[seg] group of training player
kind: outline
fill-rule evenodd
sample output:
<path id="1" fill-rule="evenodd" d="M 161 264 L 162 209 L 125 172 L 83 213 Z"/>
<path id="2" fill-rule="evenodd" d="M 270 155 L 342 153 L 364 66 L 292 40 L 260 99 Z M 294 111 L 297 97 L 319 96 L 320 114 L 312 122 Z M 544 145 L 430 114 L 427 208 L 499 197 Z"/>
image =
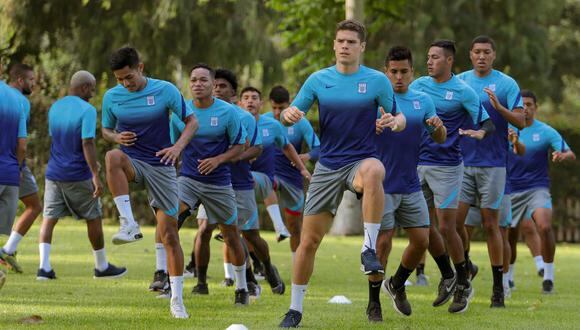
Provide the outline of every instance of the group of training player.
<path id="1" fill-rule="evenodd" d="M 391 298 L 396 311 L 407 316 L 413 312 L 406 295 L 405 283 L 416 268 L 423 271 L 425 254 L 428 250 L 442 273 L 433 307 L 449 304 L 449 313 L 465 312 L 474 293 L 471 283 L 479 269 L 469 258 L 470 238 L 475 227 L 484 227 L 493 277 L 491 308 L 505 307 L 504 298 L 510 296 L 520 224 L 534 228 L 525 233 L 532 242 L 544 293 L 553 293 L 555 240 L 551 225 L 552 206 L 549 189 L 548 158 L 555 162 L 575 159 L 575 155 L 556 130 L 535 118 L 538 103 L 533 92 L 520 89 L 514 79 L 493 68 L 496 43 L 487 36 L 475 37 L 468 52 L 474 69 L 455 75 L 452 71 L 456 54 L 454 41 L 438 40 L 430 44 L 427 55 L 427 75 L 414 80 L 413 59 L 410 49 L 398 45 L 388 50 L 383 73 L 360 64 L 366 45 L 366 27 L 351 19 L 337 24 L 334 45 L 336 64 L 310 75 L 290 104 L 290 93 L 282 86 L 273 87 L 269 95 L 272 113 L 261 114 L 264 97 L 256 87 L 244 87 L 239 94 L 235 73 L 201 64 L 193 66 L 188 79 L 192 100 L 185 100 L 174 84 L 145 76 L 137 51 L 129 46 L 116 50 L 110 58 L 110 67 L 119 84 L 105 93 L 102 106 L 102 137 L 120 148 L 105 153 L 106 181 L 120 216 L 120 229 L 112 238 L 114 245 L 135 242 L 143 237 L 132 211 L 130 191 L 145 189 L 156 220 L 156 269 L 150 289 L 169 299 L 172 317 L 189 318 L 182 297 L 184 275 L 198 277 L 193 294 L 209 294 L 207 279 L 210 239 L 215 228 L 221 232 L 215 237 L 224 242 L 224 286 L 235 286 L 234 304 L 248 305 L 250 296 L 259 297 L 262 291 L 252 267 L 260 269 L 274 294 L 283 294 L 286 287 L 271 258 L 267 242 L 260 236 L 257 202 L 263 202 L 273 223 L 279 241 L 289 238 L 292 255 L 291 304 L 279 327 L 297 327 L 302 319 L 304 298 L 314 267 L 315 254 L 347 189 L 361 199 L 364 239 L 361 250 L 361 270 L 368 276 L 369 300 L 366 313 L 369 321 L 382 321 L 380 290 Z M 11 235 L 0 251 L 0 260 L 17 272 L 23 272 L 15 257 L 17 246 L 40 212 L 44 212 L 39 241 L 40 263 L 36 279 L 49 280 L 57 278 L 49 260 L 53 230 L 60 217 L 71 216 L 85 220 L 95 260 L 94 278 L 117 278 L 128 271 L 108 262 L 104 246 L 99 195 L 103 192 L 95 144 L 97 110 L 88 102 L 95 93 L 96 80 L 90 72 L 80 70 L 71 77 L 68 95 L 53 104 L 47 116 L 52 145 L 46 173 L 43 210 L 34 179 L 24 160 L 30 107 L 27 97 L 35 83 L 32 67 L 18 64 L 9 69 L 10 85 L 0 82 L 0 146 L 0 234 Z M 383 277 L 396 226 L 404 229 L 410 239 L 394 276 Z M 189 264 L 185 266 L 178 230 L 196 211 L 199 226 Z M 320 141 L 305 115 L 316 102 L 319 111 Z M 19 197 L 26 208 L 13 227 Z M 306 161 L 317 161 L 312 176 L 305 166 Z M 310 182 L 304 196 L 304 181 Z"/>

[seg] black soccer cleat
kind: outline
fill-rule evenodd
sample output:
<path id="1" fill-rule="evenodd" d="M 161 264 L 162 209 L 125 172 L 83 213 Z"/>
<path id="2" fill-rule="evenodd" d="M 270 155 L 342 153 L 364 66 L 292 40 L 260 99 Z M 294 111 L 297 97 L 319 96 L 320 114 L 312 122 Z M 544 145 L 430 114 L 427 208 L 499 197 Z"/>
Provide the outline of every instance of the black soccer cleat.
<path id="1" fill-rule="evenodd" d="M 392 276 L 389 280 L 385 280 L 382 285 L 382 289 L 385 293 L 389 295 L 393 302 L 393 307 L 396 311 L 402 315 L 408 316 L 412 314 L 412 309 L 410 304 L 407 299 L 404 285 L 399 288 L 394 288 L 392 284 Z"/>
<path id="2" fill-rule="evenodd" d="M 492 294 L 490 308 L 505 308 L 505 303 L 504 301 L 505 297 L 503 289 L 503 287 L 499 288 L 494 288 Z"/>
<path id="3" fill-rule="evenodd" d="M 96 279 L 110 279 L 119 278 L 127 274 L 127 269 L 124 267 L 117 267 L 109 262 L 107 269 L 100 271 L 98 269 L 94 269 L 94 274 L 93 278 Z"/>
<path id="4" fill-rule="evenodd" d="M 479 269 L 477 265 L 470 261 L 467 268 L 468 270 L 468 278 L 471 280 L 469 281 L 473 281 L 477 274 Z"/>
<path id="5" fill-rule="evenodd" d="M 367 249 L 361 253 L 361 270 L 365 275 L 378 274 L 384 274 L 384 269 L 378 260 L 374 249 Z"/>
<path id="6" fill-rule="evenodd" d="M 266 273 L 266 279 L 268 282 L 270 286 L 273 293 L 281 295 L 284 294 L 285 290 L 285 285 L 281 278 L 277 269 L 273 264 L 271 267 L 271 271 Z"/>
<path id="7" fill-rule="evenodd" d="M 152 282 L 149 287 L 149 291 L 162 292 L 169 287 L 169 277 L 167 273 L 163 270 L 158 270 L 154 273 L 154 277 Z"/>
<path id="8" fill-rule="evenodd" d="M 282 321 L 279 325 L 280 328 L 297 328 L 299 325 L 301 321 L 302 317 L 302 313 L 292 309 L 290 309 L 285 315 L 283 320 Z"/>
<path id="9" fill-rule="evenodd" d="M 224 242 L 224 238 L 222 233 L 220 232 L 216 234 L 216 236 L 215 234 L 213 238 L 218 241 L 223 243 Z"/>
<path id="10" fill-rule="evenodd" d="M 249 294 L 248 290 L 244 289 L 237 289 L 235 292 L 235 305 L 236 305 L 242 306 L 249 305 Z"/>
<path id="11" fill-rule="evenodd" d="M 224 287 L 230 287 L 234 285 L 234 280 L 230 278 L 226 278 L 222 281 L 221 285 Z"/>
<path id="12" fill-rule="evenodd" d="M 207 283 L 198 283 L 192 290 L 192 294 L 197 295 L 208 295 L 209 293 L 209 291 Z"/>
<path id="13" fill-rule="evenodd" d="M 37 275 L 36 279 L 41 281 L 48 280 L 55 280 L 56 278 L 55 272 L 52 269 L 49 271 L 48 272 L 41 268 L 37 270 Z"/>
<path id="14" fill-rule="evenodd" d="M 382 322 L 383 320 L 382 314 L 382 310 L 380 302 L 370 301 L 367 307 L 366 312 L 367 317 L 369 322 Z"/>
<path id="15" fill-rule="evenodd" d="M 542 293 L 545 294 L 553 294 L 554 292 L 554 285 L 552 280 L 544 280 L 542 283 Z"/>
<path id="16" fill-rule="evenodd" d="M 473 295 L 473 289 L 471 285 L 464 285 L 458 284 L 455 291 L 454 295 L 453 300 L 448 309 L 449 313 L 462 313 L 468 310 L 469 302 Z"/>
<path id="17" fill-rule="evenodd" d="M 456 275 L 451 278 L 447 279 L 441 278 L 438 288 L 438 295 L 433 302 L 433 307 L 437 307 L 442 305 L 448 302 L 453 295 L 455 291 L 457 283 Z"/>
<path id="18" fill-rule="evenodd" d="M 538 276 L 542 278 L 544 277 L 544 268 L 541 268 L 538 272 Z"/>

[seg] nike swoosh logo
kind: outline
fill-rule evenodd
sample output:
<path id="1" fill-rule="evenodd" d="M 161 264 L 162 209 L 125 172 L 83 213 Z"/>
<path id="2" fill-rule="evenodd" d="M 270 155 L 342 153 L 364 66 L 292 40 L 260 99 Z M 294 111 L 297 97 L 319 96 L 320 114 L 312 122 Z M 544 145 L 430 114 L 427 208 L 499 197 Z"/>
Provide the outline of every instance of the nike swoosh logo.
<path id="1" fill-rule="evenodd" d="M 325 88 L 329 89 L 330 88 L 335 87 L 335 85 L 325 85 Z"/>
<path id="2" fill-rule="evenodd" d="M 450 286 L 445 288 L 448 293 L 451 292 L 452 289 L 454 284 L 455 284 L 456 280 L 456 278 L 454 278 L 454 279 Z"/>
<path id="3" fill-rule="evenodd" d="M 381 285 L 382 284 L 378 284 L 376 285 L 371 285 L 371 287 L 376 288 L 380 287 Z"/>

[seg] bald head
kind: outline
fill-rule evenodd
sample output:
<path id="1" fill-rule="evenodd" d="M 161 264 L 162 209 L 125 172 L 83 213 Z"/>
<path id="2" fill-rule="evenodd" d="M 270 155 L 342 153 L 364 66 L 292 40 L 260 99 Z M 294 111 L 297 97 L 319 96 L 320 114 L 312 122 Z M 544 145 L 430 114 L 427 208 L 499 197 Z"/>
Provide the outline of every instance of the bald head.
<path id="1" fill-rule="evenodd" d="M 89 72 L 84 70 L 80 70 L 73 74 L 70 81 L 70 94 L 78 96 L 88 101 L 94 95 L 96 84 L 96 80 L 94 76 Z"/>

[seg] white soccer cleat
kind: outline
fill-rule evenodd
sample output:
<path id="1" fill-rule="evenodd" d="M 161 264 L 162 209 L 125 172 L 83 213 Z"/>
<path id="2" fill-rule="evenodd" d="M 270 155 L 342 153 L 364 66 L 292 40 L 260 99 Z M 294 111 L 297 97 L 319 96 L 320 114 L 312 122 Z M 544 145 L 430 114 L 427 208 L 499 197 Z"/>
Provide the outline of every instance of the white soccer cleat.
<path id="1" fill-rule="evenodd" d="M 124 218 L 122 216 L 120 219 L 120 228 L 118 232 L 114 236 L 113 234 L 112 240 L 113 244 L 118 245 L 135 242 L 143 238 L 139 225 L 136 222 L 130 223 Z"/>
<path id="2" fill-rule="evenodd" d="M 184 302 L 173 302 L 173 300 L 170 304 L 170 309 L 171 313 L 174 318 L 182 319 L 186 319 L 189 318 L 189 314 L 187 312 L 183 303 Z"/>

